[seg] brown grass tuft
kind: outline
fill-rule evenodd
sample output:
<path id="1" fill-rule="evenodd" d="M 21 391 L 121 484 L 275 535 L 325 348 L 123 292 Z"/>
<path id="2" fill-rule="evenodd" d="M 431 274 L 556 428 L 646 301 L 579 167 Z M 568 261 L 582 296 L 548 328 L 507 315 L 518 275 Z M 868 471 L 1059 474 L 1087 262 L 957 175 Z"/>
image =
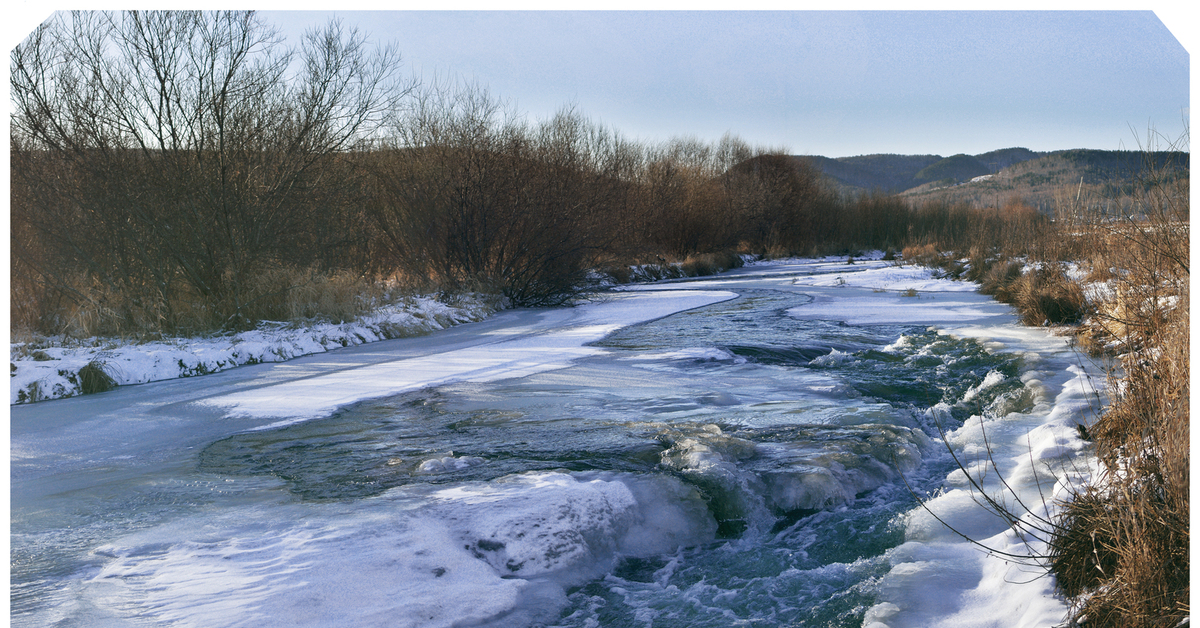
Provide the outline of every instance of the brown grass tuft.
<path id="1" fill-rule="evenodd" d="M 1076 283 L 1069 280 L 1060 266 L 1047 264 L 1025 273 L 1011 284 L 1012 301 L 1019 311 L 1022 322 L 1027 325 L 1037 326 L 1051 324 L 1073 324 L 1081 321 L 1087 311 L 1087 302 L 1081 287 Z"/>
<path id="2" fill-rule="evenodd" d="M 906 263 L 914 264 L 932 267 L 937 267 L 941 265 L 943 261 L 943 256 L 934 244 L 919 245 L 921 246 L 916 245 L 904 247 L 902 251 L 901 256 Z"/>
<path id="3" fill-rule="evenodd" d="M 981 285 L 980 292 L 987 295 L 992 295 L 1000 302 L 1011 303 L 1013 299 L 1012 285 L 1022 276 L 1022 264 L 1014 260 L 1005 260 L 991 265 L 980 280 Z"/>

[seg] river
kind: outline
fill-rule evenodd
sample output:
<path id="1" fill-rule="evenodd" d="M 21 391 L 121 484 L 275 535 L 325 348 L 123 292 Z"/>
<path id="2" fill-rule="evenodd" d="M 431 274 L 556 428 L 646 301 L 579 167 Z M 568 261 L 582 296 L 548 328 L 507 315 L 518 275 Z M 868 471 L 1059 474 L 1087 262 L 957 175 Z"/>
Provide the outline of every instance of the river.
<path id="1" fill-rule="evenodd" d="M 756 265 L 704 280 L 643 285 L 573 308 L 513 311 L 422 337 L 374 343 L 291 361 L 11 408 L 11 619 L 14 626 L 655 626 L 1035 626 L 1059 623 L 1067 610 L 1035 568 L 987 555 L 938 522 L 938 518 L 997 551 L 1039 550 L 1040 543 L 975 503 L 967 473 L 1001 498 L 1045 516 L 1070 484 L 1089 474 L 1090 459 L 1073 426 L 1093 420 L 1103 376 L 1058 335 L 1019 326 L 1009 310 L 961 283 L 932 279 L 928 270 L 841 258 Z"/>

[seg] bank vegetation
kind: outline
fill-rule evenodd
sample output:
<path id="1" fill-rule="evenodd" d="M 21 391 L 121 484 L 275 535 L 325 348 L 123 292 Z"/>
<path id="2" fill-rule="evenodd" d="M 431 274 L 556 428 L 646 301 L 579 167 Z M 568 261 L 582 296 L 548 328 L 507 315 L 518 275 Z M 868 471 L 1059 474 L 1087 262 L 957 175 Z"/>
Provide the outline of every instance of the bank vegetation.
<path id="1" fill-rule="evenodd" d="M 1187 156 L 1188 137 L 1170 140 L 1151 134 L 1151 141 L 1168 143 L 1167 151 L 1150 151 L 1133 187 L 1115 200 L 1096 190 L 1061 196 L 1052 228 L 1030 231 L 1019 256 L 1002 255 L 993 249 L 929 246 L 905 248 L 903 257 L 945 269 L 947 273 L 980 282 L 982 291 L 1014 306 L 1024 324 L 1050 326 L 1076 340 L 1082 356 L 1110 365 L 1110 397 L 1094 423 L 1079 426 L 1079 437 L 1092 442 L 1101 470 L 1086 486 L 1076 486 L 1053 520 L 1035 523 L 1034 535 L 1049 541 L 1045 554 L 1032 557 L 1054 576 L 1059 589 L 1073 605 L 1068 625 L 1122 628 L 1174 628 L 1190 620 L 1189 581 L 1190 357 L 1190 206 L 1187 164 L 1163 162 L 1162 155 Z M 1024 512 L 1002 513 L 1016 521 Z"/>
<path id="2" fill-rule="evenodd" d="M 1021 205 L 987 211 L 936 203 L 916 209 L 884 195 L 839 196 L 810 164 L 775 148 L 751 146 L 731 134 L 713 143 L 685 137 L 658 143 L 634 142 L 568 106 L 549 119 L 531 120 L 479 86 L 450 81 L 421 85 L 403 78 L 398 51 L 370 46 L 361 34 L 332 22 L 292 47 L 254 13 L 130 12 L 62 14 L 43 25 L 11 52 L 11 317 L 13 335 L 154 337 L 243 330 L 267 320 L 352 318 L 397 293 L 479 291 L 502 294 L 514 307 L 570 304 L 605 283 L 645 276 L 710 273 L 742 263 L 743 256 L 842 253 L 934 243 L 944 247 L 1012 248 L 1048 217 Z"/>

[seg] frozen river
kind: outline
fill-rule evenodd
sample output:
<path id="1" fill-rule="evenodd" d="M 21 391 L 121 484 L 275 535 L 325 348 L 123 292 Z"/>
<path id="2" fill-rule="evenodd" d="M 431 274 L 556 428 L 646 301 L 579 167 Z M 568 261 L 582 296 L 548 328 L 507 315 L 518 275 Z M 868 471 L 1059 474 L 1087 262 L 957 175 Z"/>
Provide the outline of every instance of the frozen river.
<path id="1" fill-rule="evenodd" d="M 369 344 L 310 357 L 11 408 L 11 606 L 15 626 L 656 626 L 1044 626 L 1060 622 L 1066 611 L 1049 579 L 979 551 L 936 521 L 914 498 L 966 534 L 1004 552 L 1025 547 L 1010 525 L 977 506 L 948 448 L 992 489 L 1000 477 L 1036 512 L 1063 490 L 1061 479 L 1088 472 L 1074 425 L 1094 419 L 1096 374 L 1059 336 L 1018 326 L 1008 308 L 974 292 L 972 285 L 931 278 L 928 270 L 843 259 L 754 265 L 707 280 L 639 286 L 576 308 L 510 311 L 428 336 Z M 984 464 L 985 437 L 996 465 Z"/>

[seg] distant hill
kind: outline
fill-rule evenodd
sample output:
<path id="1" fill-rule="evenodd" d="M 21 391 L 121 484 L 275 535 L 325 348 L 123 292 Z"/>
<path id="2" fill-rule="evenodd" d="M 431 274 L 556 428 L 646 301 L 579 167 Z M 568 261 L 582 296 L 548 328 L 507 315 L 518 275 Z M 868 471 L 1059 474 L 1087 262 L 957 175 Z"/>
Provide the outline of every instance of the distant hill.
<path id="1" fill-rule="evenodd" d="M 913 182 L 921 183 L 937 181 L 945 181 L 952 184 L 995 172 L 975 157 L 964 154 L 959 154 L 941 160 L 924 168 L 916 173 L 913 178 Z"/>
<path id="2" fill-rule="evenodd" d="M 956 182 L 997 171 L 1012 164 L 1044 155 L 1024 148 L 1009 148 L 974 156 L 958 155 L 946 158 L 939 155 L 912 155 L 880 154 L 835 158 L 816 156 L 798 156 L 797 159 L 806 159 L 824 173 L 832 185 L 840 191 L 851 194 L 876 191 L 887 193 L 899 193 L 933 181 L 953 178 Z"/>
<path id="3" fill-rule="evenodd" d="M 937 200 L 952 203 L 965 203 L 977 206 L 1002 206 L 1011 200 L 1016 199 L 1050 213 L 1065 200 L 1080 198 L 1102 199 L 1109 201 L 1121 199 L 1122 206 L 1137 186 L 1142 185 L 1146 166 L 1153 165 L 1161 169 L 1168 179 L 1189 178 L 1189 153 L 1175 152 L 1107 151 L 1082 149 L 1051 152 L 1036 159 L 1022 161 L 985 176 L 949 183 L 930 183 L 900 193 L 915 203 Z"/>
<path id="4" fill-rule="evenodd" d="M 916 173 L 922 169 L 940 160 L 940 155 L 869 155 L 864 156 L 833 159 L 826 157 L 801 157 L 809 160 L 829 178 L 836 186 L 849 192 L 878 190 L 890 193 L 898 192 L 912 187 L 911 182 Z"/>
<path id="5" fill-rule="evenodd" d="M 994 172 L 1018 163 L 1039 158 L 1046 155 L 1046 153 L 1039 153 L 1023 148 L 1016 147 L 996 150 L 974 156 L 976 159 Z"/>
<path id="6" fill-rule="evenodd" d="M 1148 161 L 1169 167 L 1169 177 L 1189 177 L 1189 153 L 1174 152 L 1110 151 L 1085 149 L 1039 152 L 1017 147 L 997 150 L 977 155 L 960 154 L 951 156 L 882 154 L 836 158 L 803 155 L 795 158 L 806 160 L 822 172 L 830 186 L 844 194 L 859 194 L 872 191 L 901 195 L 915 204 L 935 200 L 984 206 L 1002 206 L 1014 198 L 1046 211 L 1052 211 L 1058 201 L 1068 195 L 1073 198 L 1088 194 L 1095 198 L 1114 198 L 1131 192 Z"/>

